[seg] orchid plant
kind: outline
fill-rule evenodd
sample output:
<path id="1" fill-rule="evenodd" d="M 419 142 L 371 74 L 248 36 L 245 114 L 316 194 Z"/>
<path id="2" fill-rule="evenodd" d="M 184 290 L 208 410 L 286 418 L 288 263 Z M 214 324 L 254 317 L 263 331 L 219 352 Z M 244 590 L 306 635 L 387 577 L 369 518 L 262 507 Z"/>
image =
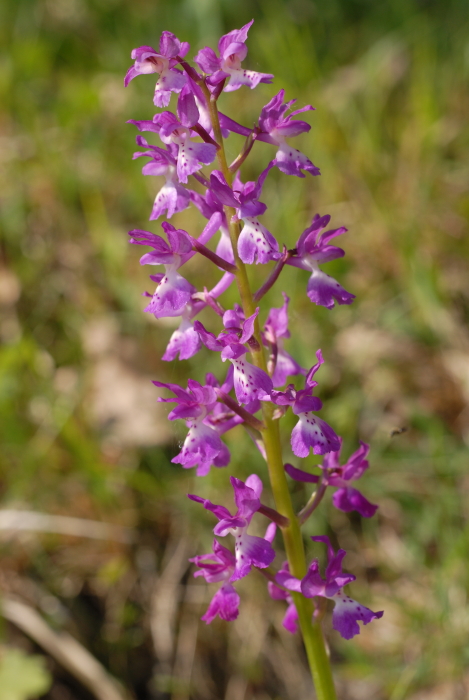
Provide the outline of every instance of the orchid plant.
<path id="1" fill-rule="evenodd" d="M 141 257 L 140 264 L 163 266 L 164 272 L 149 276 L 157 285 L 144 311 L 158 318 L 177 317 L 181 322 L 169 339 L 163 360 L 190 359 L 205 347 L 229 364 L 222 380 L 209 373 L 202 384 L 190 378 L 186 389 L 174 383 L 153 382 L 174 396 L 157 400 L 176 404 L 167 418 L 185 421 L 189 431 L 180 451 L 171 461 L 203 477 L 213 468 L 229 467 L 231 455 L 222 435 L 242 424 L 266 462 L 275 509 L 262 503 L 263 482 L 257 473 L 243 481 L 231 475 L 236 511 L 195 494 L 188 497 L 215 515 L 213 552 L 192 557 L 196 576 L 203 576 L 208 583 L 221 583 L 202 619 L 208 624 L 217 616 L 229 622 L 237 618 L 241 602 L 235 583 L 258 568 L 266 577 L 270 597 L 288 603 L 283 624 L 288 633 L 301 632 L 319 700 L 333 700 L 336 696 L 321 626 L 324 611 L 319 598 L 333 600 L 332 626 L 346 640 L 360 633 L 359 622 L 366 624 L 382 616 L 351 599 L 343 588 L 356 578 L 341 571 L 345 550 L 335 551 L 327 535 L 313 536 L 311 541 L 327 546 L 327 567 L 321 576 L 317 557 L 308 566 L 301 527 L 312 514 L 329 488 L 334 489 L 332 504 L 340 510 L 371 517 L 377 509 L 353 485 L 368 468 L 368 447 L 364 442 L 345 464 L 340 464 L 341 440 L 331 426 L 318 416 L 323 402 L 313 393 L 318 385 L 315 377 L 324 361 L 319 349 L 311 368 L 302 368 L 283 346 L 288 338 L 288 297 L 283 290 L 283 305 L 269 309 L 262 308 L 263 297 L 280 279 L 285 264 L 307 271 L 306 292 L 312 303 L 331 309 L 337 304 L 350 304 L 355 297 L 319 267 L 345 253 L 331 241 L 346 232 L 345 227 L 329 228 L 330 216 L 316 214 L 292 247 L 282 246 L 260 220 L 267 208 L 261 200 L 263 186 L 274 167 L 287 176 L 319 176 L 319 168 L 286 140 L 311 129 L 309 124 L 295 116 L 315 109 L 309 105 L 292 111 L 295 100 L 286 101 L 282 89 L 261 110 L 257 124 L 249 129 L 217 110 L 220 94 L 272 82 L 273 76 L 244 69 L 250 23 L 221 37 L 217 52 L 206 46 L 194 56 L 195 67 L 185 60 L 190 47 L 167 30 L 161 34 L 158 50 L 146 45 L 131 51 L 134 63 L 125 76 L 125 86 L 139 74 L 157 73 L 153 104 L 162 110 L 149 121 L 130 120 L 140 132 L 153 132 L 162 143 L 153 146 L 139 133 L 134 158 L 146 157 L 143 174 L 166 178 L 154 201 L 150 221 L 165 215 L 168 220 L 188 207 L 195 207 L 208 222 L 197 236 L 164 221 L 161 225 L 167 238 L 138 228 L 130 231 L 130 242 L 151 249 Z M 289 408 L 298 419 L 290 436 L 293 455 L 304 460 L 311 454 L 324 456 L 317 474 L 283 462 L 280 421 Z M 212 289 L 199 292 L 180 272 L 186 262 L 196 254 L 204 256 L 222 276 Z M 243 182 L 239 171 L 257 141 L 274 147 L 273 157 L 256 181 Z M 313 493 L 300 513 L 294 511 L 287 477 L 313 485 Z M 232 132 L 247 137 L 240 155 L 229 165 L 223 144 Z M 254 294 L 251 289 L 247 265 L 268 265 L 264 283 Z M 263 538 L 249 533 L 250 521 L 260 513 L 271 521 Z M 234 282 L 239 292 L 239 304 L 226 310 L 219 299 Z M 287 561 L 274 568 L 276 528 L 282 532 Z M 212 311 L 213 322 L 209 330 L 196 318 L 203 308 Z M 218 538 L 234 537 L 232 549 L 221 544 Z M 166 110 L 174 92 L 176 96 L 176 113 Z M 208 245 L 216 234 L 220 235 L 216 246 Z M 203 168 L 217 162 L 210 174 Z"/>

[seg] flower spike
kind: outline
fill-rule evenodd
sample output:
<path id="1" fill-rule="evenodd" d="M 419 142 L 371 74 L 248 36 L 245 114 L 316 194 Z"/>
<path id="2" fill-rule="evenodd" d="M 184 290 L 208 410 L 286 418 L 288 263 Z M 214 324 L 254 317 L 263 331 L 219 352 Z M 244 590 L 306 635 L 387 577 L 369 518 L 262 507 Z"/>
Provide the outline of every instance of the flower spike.
<path id="1" fill-rule="evenodd" d="M 231 622 L 239 616 L 240 597 L 235 584 L 257 567 L 268 581 L 269 596 L 286 604 L 283 626 L 291 634 L 300 629 L 307 649 L 315 648 L 313 659 L 308 655 L 314 678 L 332 699 L 333 681 L 318 626 L 325 610 L 323 598 L 333 600 L 332 626 L 347 640 L 360 633 L 360 620 L 364 625 L 383 616 L 350 599 L 343 588 L 356 577 L 341 571 L 345 550 L 335 550 L 326 536 L 312 536 L 312 540 L 327 546 L 327 565 L 323 574 L 316 558 L 306 567 L 300 528 L 316 509 L 331 486 L 333 506 L 345 512 L 355 510 L 364 517 L 371 517 L 377 509 L 354 487 L 368 467 L 368 446 L 363 442 L 344 464 L 340 463 L 341 440 L 329 424 L 317 416 L 323 404 L 314 391 L 318 385 L 317 374 L 324 361 L 321 351 L 316 351 L 316 362 L 307 370 L 288 352 L 290 290 L 282 291 L 283 302 L 275 287 L 286 264 L 307 271 L 306 294 L 313 303 L 328 308 L 352 303 L 354 296 L 321 269 L 323 264 L 345 256 L 332 240 L 346 232 L 344 227 L 329 229 L 330 217 L 317 214 L 290 249 L 260 222 L 267 209 L 261 193 L 272 169 L 301 178 L 320 175 L 319 168 L 302 152 L 292 146 L 289 140 L 312 129 L 303 116 L 315 109 L 309 104 L 295 110 L 296 100 L 286 100 L 283 88 L 263 106 L 257 122 L 247 127 L 217 109 L 221 93 L 272 82 L 273 75 L 244 69 L 248 35 L 253 21 L 220 37 L 217 51 L 205 46 L 195 54 L 195 63 L 185 59 L 190 45 L 164 30 L 157 49 L 144 45 L 131 51 L 134 63 L 126 73 L 125 86 L 140 74 L 157 73 L 154 103 L 161 110 L 150 119 L 130 120 L 138 129 L 136 158 L 145 158 L 142 174 L 161 178 L 149 219 L 170 218 L 192 207 L 206 219 L 205 227 L 191 227 L 192 215 L 184 216 L 190 232 L 163 221 L 164 236 L 140 229 L 130 231 L 130 243 L 147 247 L 139 262 L 143 265 L 162 265 L 164 271 L 149 276 L 158 285 L 144 310 L 159 318 L 177 318 L 163 356 L 163 361 L 191 360 L 204 346 L 226 363 L 222 379 L 209 372 L 203 378 L 187 379 L 187 386 L 155 380 L 154 385 L 165 392 L 157 401 L 172 404 L 167 419 L 184 421 L 188 432 L 172 462 L 205 477 L 212 467 L 227 467 L 231 457 L 223 436 L 242 425 L 265 461 L 272 491 L 262 503 L 263 482 L 255 472 L 244 481 L 234 475 L 230 477 L 236 507 L 232 510 L 195 494 L 187 496 L 216 517 L 212 551 L 189 559 L 197 567 L 194 575 L 217 587 L 201 619 L 209 625 L 216 617 Z M 290 440 L 295 458 L 323 455 L 322 463 L 311 469 L 285 464 L 279 422 L 289 408 L 296 417 Z M 275 147 L 267 166 L 250 181 L 245 181 L 244 162 L 259 148 L 257 141 Z M 303 508 L 296 515 L 285 476 L 314 486 Z M 277 574 L 271 565 L 275 558 L 274 540 L 277 528 L 284 538 L 289 561 L 282 564 Z M 203 280 L 198 290 L 191 284 L 191 273 L 201 276 L 208 259 L 213 263 L 214 281 Z M 231 133 L 244 136 L 244 143 L 234 160 L 224 146 Z M 252 521 L 258 513 L 271 521 L 263 537 L 251 534 Z M 253 295 L 247 265 L 270 265 L 257 271 L 263 278 Z M 227 291 L 235 280 L 239 293 L 238 304 Z M 231 548 L 219 543 L 226 535 L 233 535 Z M 147 133 L 157 135 L 161 143 L 154 145 Z M 172 93 L 177 95 L 172 112 L 169 108 Z M 200 363 L 193 362 L 193 370 L 200 373 Z M 314 631 L 308 622 L 313 610 Z M 188 262 L 186 279 L 180 272 Z M 299 374 L 304 378 L 288 384 Z M 267 293 L 272 301 L 266 306 Z"/>

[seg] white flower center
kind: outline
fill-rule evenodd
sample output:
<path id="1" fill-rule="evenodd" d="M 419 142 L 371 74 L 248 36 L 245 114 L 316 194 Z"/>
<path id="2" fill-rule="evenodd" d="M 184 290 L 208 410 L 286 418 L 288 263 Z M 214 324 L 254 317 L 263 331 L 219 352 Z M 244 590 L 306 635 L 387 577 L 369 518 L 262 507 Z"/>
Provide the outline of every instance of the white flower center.
<path id="1" fill-rule="evenodd" d="M 161 73 L 168 68 L 169 64 L 169 60 L 165 58 L 161 57 L 152 56 L 143 60 L 139 65 L 139 69 L 146 73 Z"/>
<path id="2" fill-rule="evenodd" d="M 223 60 L 221 65 L 222 69 L 229 73 L 232 70 L 241 70 L 241 61 L 238 54 L 231 54 L 228 58 Z"/>

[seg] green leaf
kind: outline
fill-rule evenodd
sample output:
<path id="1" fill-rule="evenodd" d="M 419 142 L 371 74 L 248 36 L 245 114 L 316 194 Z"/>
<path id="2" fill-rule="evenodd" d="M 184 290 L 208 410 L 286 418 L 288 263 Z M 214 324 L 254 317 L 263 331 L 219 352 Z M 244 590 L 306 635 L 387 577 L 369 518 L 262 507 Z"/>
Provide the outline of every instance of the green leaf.
<path id="1" fill-rule="evenodd" d="M 52 679 L 45 667 L 45 657 L 29 655 L 19 649 L 3 648 L 0 652 L 0 700 L 24 700 L 33 699 L 45 693 L 51 687 Z"/>

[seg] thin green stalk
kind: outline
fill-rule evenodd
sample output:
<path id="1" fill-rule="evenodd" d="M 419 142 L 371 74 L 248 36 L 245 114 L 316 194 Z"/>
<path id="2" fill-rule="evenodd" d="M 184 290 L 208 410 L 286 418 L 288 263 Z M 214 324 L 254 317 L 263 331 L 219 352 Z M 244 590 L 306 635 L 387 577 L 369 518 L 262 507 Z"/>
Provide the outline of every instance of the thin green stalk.
<path id="1" fill-rule="evenodd" d="M 319 505 L 326 491 L 327 486 L 322 476 L 318 489 L 314 492 L 312 494 L 306 505 L 303 508 L 298 514 L 298 517 L 300 524 L 303 524 L 311 515 L 314 511 Z"/>
<path id="2" fill-rule="evenodd" d="M 263 402 L 264 423 L 265 427 L 262 431 L 271 486 L 277 511 L 289 519 L 289 526 L 281 528 L 291 573 L 298 578 L 303 578 L 307 570 L 303 541 L 299 521 L 294 511 L 284 470 L 278 421 L 272 420 L 273 406 L 267 402 Z M 292 593 L 298 615 L 309 664 L 318 700 L 336 700 L 331 668 L 327 653 L 320 623 L 312 621 L 313 606 L 311 601 L 299 593 Z M 233 207 L 225 207 L 236 267 L 236 278 L 244 312 L 246 317 L 254 313 L 255 305 L 245 265 L 240 259 L 237 250 L 237 243 L 240 232 L 239 223 L 231 221 L 235 213 Z M 219 164 L 227 183 L 231 186 L 232 176 L 227 163 L 216 103 L 205 84 L 202 85 L 209 107 L 215 138 L 220 147 L 217 152 Z M 266 360 L 262 344 L 259 325 L 256 320 L 254 333 L 259 349 L 251 349 L 254 364 L 267 372 Z"/>

